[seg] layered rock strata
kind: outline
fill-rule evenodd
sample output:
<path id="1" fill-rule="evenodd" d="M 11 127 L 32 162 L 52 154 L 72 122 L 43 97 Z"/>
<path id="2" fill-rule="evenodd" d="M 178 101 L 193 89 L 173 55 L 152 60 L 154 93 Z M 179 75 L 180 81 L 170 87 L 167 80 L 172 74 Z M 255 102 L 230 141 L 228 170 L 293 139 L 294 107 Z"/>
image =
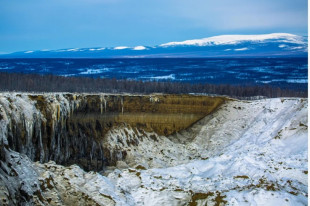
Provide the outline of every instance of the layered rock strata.
<path id="1" fill-rule="evenodd" d="M 51 160 L 63 165 L 77 164 L 87 170 L 102 170 L 104 166 L 116 165 L 117 161 L 126 157 L 127 151 L 114 147 L 113 151 L 105 145 L 107 133 L 112 129 L 120 126 L 133 128 L 132 140 L 126 140 L 128 144 L 137 145 L 144 138 L 148 136 L 145 132 L 153 133 L 152 138 L 161 135 L 169 136 L 185 129 L 214 110 L 225 101 L 225 98 L 187 95 L 154 95 L 146 96 L 112 95 L 64 94 L 1 94 L 0 100 L 1 139 L 8 148 L 27 156 L 33 161 L 47 162 Z M 125 128 L 124 133 L 128 138 L 128 133 Z"/>
<path id="2" fill-rule="evenodd" d="M 7 205 L 230 205 L 307 205 L 308 191 L 308 118 L 307 114 L 308 100 L 287 98 L 250 101 L 236 101 L 218 97 L 216 98 L 185 95 L 178 96 L 170 95 L 137 96 L 123 95 L 49 94 L 40 95 L 34 94 L 12 94 L 0 94 L 0 205 Z M 84 170 L 96 170 L 101 172 L 88 171 Z"/>

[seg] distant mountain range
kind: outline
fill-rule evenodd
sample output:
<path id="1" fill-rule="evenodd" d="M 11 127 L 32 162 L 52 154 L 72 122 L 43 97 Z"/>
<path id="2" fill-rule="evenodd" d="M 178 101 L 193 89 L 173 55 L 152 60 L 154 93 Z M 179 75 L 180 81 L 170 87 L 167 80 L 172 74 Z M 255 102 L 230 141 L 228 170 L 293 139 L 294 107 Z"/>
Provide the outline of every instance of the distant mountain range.
<path id="1" fill-rule="evenodd" d="M 29 51 L 15 52 L 10 54 L 0 55 L 0 58 L 170 58 L 181 57 L 187 58 L 196 57 L 306 57 L 308 54 L 308 37 L 285 33 L 271 33 L 273 34 L 253 35 L 224 35 L 216 36 L 200 39 L 188 40 L 180 42 L 171 42 L 155 46 L 144 46 L 128 47 L 124 46 L 110 47 L 82 48 L 75 48 L 55 50 L 47 50 Z"/>

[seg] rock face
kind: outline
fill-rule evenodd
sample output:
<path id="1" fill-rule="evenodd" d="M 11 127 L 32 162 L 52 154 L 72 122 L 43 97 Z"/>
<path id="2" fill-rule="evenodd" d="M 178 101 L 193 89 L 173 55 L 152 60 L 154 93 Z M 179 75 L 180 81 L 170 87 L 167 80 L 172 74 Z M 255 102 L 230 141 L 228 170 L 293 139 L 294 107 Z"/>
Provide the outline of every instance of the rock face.
<path id="1" fill-rule="evenodd" d="M 47 162 L 51 160 L 63 165 L 77 164 L 87 170 L 102 170 L 104 166 L 115 165 L 117 161 L 126 156 L 126 151 L 118 150 L 111 151 L 103 145 L 107 133 L 113 128 L 123 125 L 134 128 L 134 134 L 137 138 L 127 144 L 139 144 L 139 139 L 141 140 L 145 135 L 144 131 L 156 133 L 151 137 L 162 135 L 170 135 L 185 129 L 214 110 L 226 100 L 220 97 L 209 97 L 185 95 L 162 95 L 140 96 L 112 95 L 98 95 L 54 94 L 39 95 L 27 94 L 4 94 L 0 96 L 0 108 L 2 124 L 2 138 L 11 149 L 27 156 L 33 161 Z"/>
<path id="2" fill-rule="evenodd" d="M 307 137 L 308 126 L 307 111 L 308 103 L 307 99 L 270 99 L 247 102 L 231 100 L 225 98 L 187 95 L 162 95 L 140 96 L 128 95 L 46 94 L 10 94 L 0 94 L 0 205 L 206 205 L 262 204 L 267 205 L 306 205 L 308 192 L 307 187 L 308 166 Z M 93 170 L 88 173 L 83 170 Z"/>

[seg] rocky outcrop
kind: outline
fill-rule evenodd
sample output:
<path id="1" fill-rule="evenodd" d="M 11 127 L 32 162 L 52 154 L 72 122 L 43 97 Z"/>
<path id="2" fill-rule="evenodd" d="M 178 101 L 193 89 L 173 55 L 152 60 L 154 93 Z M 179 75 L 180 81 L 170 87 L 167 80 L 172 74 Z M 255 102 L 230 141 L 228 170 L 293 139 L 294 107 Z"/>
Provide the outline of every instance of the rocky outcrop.
<path id="1" fill-rule="evenodd" d="M 136 103 L 124 110 L 128 99 L 117 95 L 84 95 L 62 94 L 34 95 L 24 94 L 2 94 L 0 100 L 0 205 L 199 205 L 251 204 L 306 205 L 308 193 L 307 187 L 308 167 L 308 136 L 307 99 L 270 99 L 255 101 L 227 101 L 217 109 L 216 104 L 226 100 L 208 97 L 200 102 L 197 96 L 182 96 L 191 111 L 193 117 L 184 128 L 180 122 L 186 112 L 179 109 L 174 96 L 155 95 L 151 96 L 133 96 L 138 101 L 144 102 L 147 97 L 150 103 Z M 141 105 L 148 105 L 144 111 L 145 115 L 156 115 L 157 120 L 142 118 L 147 124 L 142 123 L 140 112 L 136 112 L 135 107 L 141 108 Z M 72 162 L 88 169 L 98 169 L 105 164 L 104 173 L 86 172 L 77 165 L 64 166 Z M 168 121 L 174 127 L 164 128 L 161 123 L 166 116 L 176 116 Z M 132 111 L 125 122 L 123 116 L 128 111 Z M 194 108 L 207 112 L 200 115 Z M 196 103 L 190 102 L 190 98 L 197 99 Z M 108 100 L 114 103 L 109 109 Z M 213 113 L 199 120 L 200 116 L 208 114 Z M 57 162 L 50 161 L 46 163 L 50 158 L 54 158 Z M 160 101 L 165 105 L 161 110 Z M 166 130 L 170 136 L 164 136 Z"/>
<path id="2" fill-rule="evenodd" d="M 92 94 L 30 94 L 2 93 L 0 97 L 0 158 L 1 162 L 0 171 L 1 203 L 11 205 L 23 203 L 31 204 L 49 204 L 53 200 L 55 204 L 60 201 L 71 202 L 70 195 L 60 198 L 45 198 L 53 193 L 57 197 L 70 186 L 65 188 L 54 185 L 52 176 L 40 177 L 41 171 L 30 161 L 37 161 L 44 163 L 53 160 L 58 164 L 67 165 L 76 164 L 87 170 L 99 171 L 108 166 L 119 166 L 123 161 L 123 166 L 128 167 L 127 163 L 137 164 L 135 155 L 140 155 L 144 144 L 153 145 L 148 141 L 166 141 L 161 135 L 171 135 L 185 129 L 214 110 L 226 100 L 225 98 L 187 95 L 153 95 L 149 96 Z M 73 191 L 74 194 L 81 194 L 85 196 L 85 204 L 93 204 L 86 194 L 80 191 Z M 137 147 L 140 143 L 140 151 L 133 153 L 132 146 Z M 44 193 L 49 188 L 48 196 Z M 150 152 L 149 159 L 154 154 Z M 107 201 L 112 201 L 107 198 L 102 197 Z"/>
<path id="3" fill-rule="evenodd" d="M 2 94 L 0 97 L 1 139 L 11 149 L 27 156 L 33 161 L 39 161 L 42 163 L 52 160 L 59 164 L 66 165 L 77 164 L 87 170 L 101 170 L 105 166 L 115 165 L 117 161 L 126 157 L 127 153 L 125 150 L 117 149 L 112 151 L 103 144 L 106 138 L 106 134 L 112 129 L 122 125 L 129 126 L 133 128 L 135 140 L 127 143 L 132 144 L 139 144 L 140 140 L 147 136 L 145 132 L 154 133 L 151 137 L 155 138 L 160 135 L 170 135 L 185 129 L 214 110 L 225 101 L 225 98 L 219 97 L 196 96 L 192 95 L 155 95 L 147 96 L 143 95 L 139 96 L 130 95 L 80 94 Z"/>

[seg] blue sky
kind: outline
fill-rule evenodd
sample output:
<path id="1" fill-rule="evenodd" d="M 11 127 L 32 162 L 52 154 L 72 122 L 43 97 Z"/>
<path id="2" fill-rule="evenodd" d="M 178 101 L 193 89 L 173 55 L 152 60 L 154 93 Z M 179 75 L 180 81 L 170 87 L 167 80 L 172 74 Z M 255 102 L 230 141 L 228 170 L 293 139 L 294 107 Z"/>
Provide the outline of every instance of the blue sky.
<path id="1" fill-rule="evenodd" d="M 23 0 L 0 0 L 0 53 L 28 50 L 71 48 L 123 46 L 156 45 L 172 41 L 179 41 L 225 34 L 260 34 L 278 32 L 284 32 L 307 36 L 307 0 L 144 0 Z"/>

